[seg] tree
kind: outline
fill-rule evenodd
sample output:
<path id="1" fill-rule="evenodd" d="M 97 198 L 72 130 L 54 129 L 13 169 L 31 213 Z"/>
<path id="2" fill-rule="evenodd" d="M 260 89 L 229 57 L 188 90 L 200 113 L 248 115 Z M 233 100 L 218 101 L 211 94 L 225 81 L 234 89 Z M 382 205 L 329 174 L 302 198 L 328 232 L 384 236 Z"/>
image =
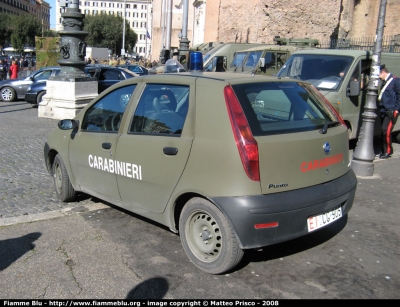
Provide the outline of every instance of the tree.
<path id="1" fill-rule="evenodd" d="M 30 46 L 34 46 L 35 42 L 35 36 L 41 35 L 41 23 L 37 17 L 30 15 L 14 15 L 10 17 L 10 28 L 12 32 L 11 37 L 11 46 L 19 52 L 22 52 L 24 48 L 25 44 Z"/>
<path id="2" fill-rule="evenodd" d="M 44 31 L 43 36 L 44 37 L 57 37 L 59 36 L 57 32 L 58 31 L 50 30 L 46 30 L 48 31 Z"/>
<path id="3" fill-rule="evenodd" d="M 106 47 L 114 51 L 112 52 L 117 54 L 117 50 L 122 50 L 123 22 L 123 18 L 119 16 L 110 15 L 104 14 L 98 15 L 86 15 L 84 21 L 84 30 L 89 33 L 86 40 L 88 46 L 97 47 Z M 137 34 L 130 28 L 129 24 L 125 20 L 125 46 L 135 46 L 137 42 Z"/>
<path id="4" fill-rule="evenodd" d="M 6 43 L 11 41 L 11 31 L 9 26 L 10 24 L 10 15 L 4 14 L 5 13 L 0 13 L 0 46 L 4 46 L 3 47 L 7 44 Z"/>

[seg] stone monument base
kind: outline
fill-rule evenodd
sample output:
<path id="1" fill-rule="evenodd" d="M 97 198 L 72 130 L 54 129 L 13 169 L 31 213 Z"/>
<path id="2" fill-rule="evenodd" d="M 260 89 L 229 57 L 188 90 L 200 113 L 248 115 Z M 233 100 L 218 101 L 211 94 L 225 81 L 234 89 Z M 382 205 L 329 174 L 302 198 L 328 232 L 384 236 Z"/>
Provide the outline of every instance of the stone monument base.
<path id="1" fill-rule="evenodd" d="M 98 82 L 91 79 L 89 80 L 78 80 L 80 81 L 72 80 L 63 81 L 53 80 L 47 80 L 47 91 L 38 107 L 38 117 L 43 117 L 57 119 L 72 119 L 94 98 L 98 96 Z"/>

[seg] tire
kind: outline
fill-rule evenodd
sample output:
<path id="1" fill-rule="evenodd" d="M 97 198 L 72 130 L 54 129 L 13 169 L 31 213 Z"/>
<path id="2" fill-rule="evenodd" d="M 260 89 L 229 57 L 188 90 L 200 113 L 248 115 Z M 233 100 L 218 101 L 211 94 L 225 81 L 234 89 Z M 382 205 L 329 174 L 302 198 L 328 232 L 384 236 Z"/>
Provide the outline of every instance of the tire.
<path id="1" fill-rule="evenodd" d="M 400 143 L 400 132 L 396 132 L 394 138 L 391 139 L 397 140 L 395 141 L 399 143 Z"/>
<path id="2" fill-rule="evenodd" d="M 179 226 L 180 236 L 183 247 L 190 260 L 200 269 L 208 273 L 215 274 L 220 274 L 228 271 L 234 268 L 241 260 L 244 254 L 238 243 L 234 230 L 229 221 L 221 211 L 217 207 L 207 200 L 200 198 L 191 198 L 184 207 L 180 215 Z"/>
<path id="3" fill-rule="evenodd" d="M 10 87 L 6 86 L 7 87 L 3 87 L 0 92 L 1 98 L 3 101 L 7 102 L 11 102 L 15 100 L 16 98 L 16 93 L 14 89 Z"/>
<path id="4" fill-rule="evenodd" d="M 73 201 L 76 196 L 76 192 L 73 187 L 71 183 L 65 166 L 60 155 L 58 153 L 54 160 L 53 167 L 53 173 L 55 189 L 58 199 L 64 202 Z"/>
<path id="5" fill-rule="evenodd" d="M 38 94 L 37 98 L 36 102 L 37 100 L 37 106 L 39 106 L 39 104 L 42 100 L 43 97 L 46 93 L 46 91 L 43 91 Z"/>

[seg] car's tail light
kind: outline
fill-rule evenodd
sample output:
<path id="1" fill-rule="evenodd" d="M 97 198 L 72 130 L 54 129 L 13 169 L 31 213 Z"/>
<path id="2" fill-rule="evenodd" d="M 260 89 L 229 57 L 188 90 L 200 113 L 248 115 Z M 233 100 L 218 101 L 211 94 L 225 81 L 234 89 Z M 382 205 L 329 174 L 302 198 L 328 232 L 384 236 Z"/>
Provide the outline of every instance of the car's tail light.
<path id="1" fill-rule="evenodd" d="M 252 134 L 247 120 L 244 114 L 240 104 L 231 86 L 226 86 L 224 89 L 224 93 L 226 104 L 230 119 L 231 125 L 235 139 L 242 162 L 245 172 L 250 179 L 256 181 L 260 181 L 259 164 L 259 160 L 258 145 Z"/>

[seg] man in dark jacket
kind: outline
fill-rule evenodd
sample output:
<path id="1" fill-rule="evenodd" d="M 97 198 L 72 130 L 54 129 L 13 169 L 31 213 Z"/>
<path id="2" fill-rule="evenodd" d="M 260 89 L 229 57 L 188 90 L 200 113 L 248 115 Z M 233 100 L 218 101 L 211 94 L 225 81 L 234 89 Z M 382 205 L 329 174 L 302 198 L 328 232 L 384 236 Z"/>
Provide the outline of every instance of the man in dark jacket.
<path id="1" fill-rule="evenodd" d="M 379 78 L 383 81 L 382 84 L 379 96 L 378 95 L 379 107 L 381 116 L 382 132 L 382 151 L 378 158 L 382 159 L 386 159 L 390 157 L 393 153 L 392 140 L 391 133 L 396 122 L 399 114 L 400 108 L 400 79 L 393 75 L 389 72 L 385 65 L 381 65 Z"/>
<path id="2" fill-rule="evenodd" d="M 6 78 L 8 70 L 7 63 L 1 59 L 0 60 L 0 81 L 6 80 Z"/>

